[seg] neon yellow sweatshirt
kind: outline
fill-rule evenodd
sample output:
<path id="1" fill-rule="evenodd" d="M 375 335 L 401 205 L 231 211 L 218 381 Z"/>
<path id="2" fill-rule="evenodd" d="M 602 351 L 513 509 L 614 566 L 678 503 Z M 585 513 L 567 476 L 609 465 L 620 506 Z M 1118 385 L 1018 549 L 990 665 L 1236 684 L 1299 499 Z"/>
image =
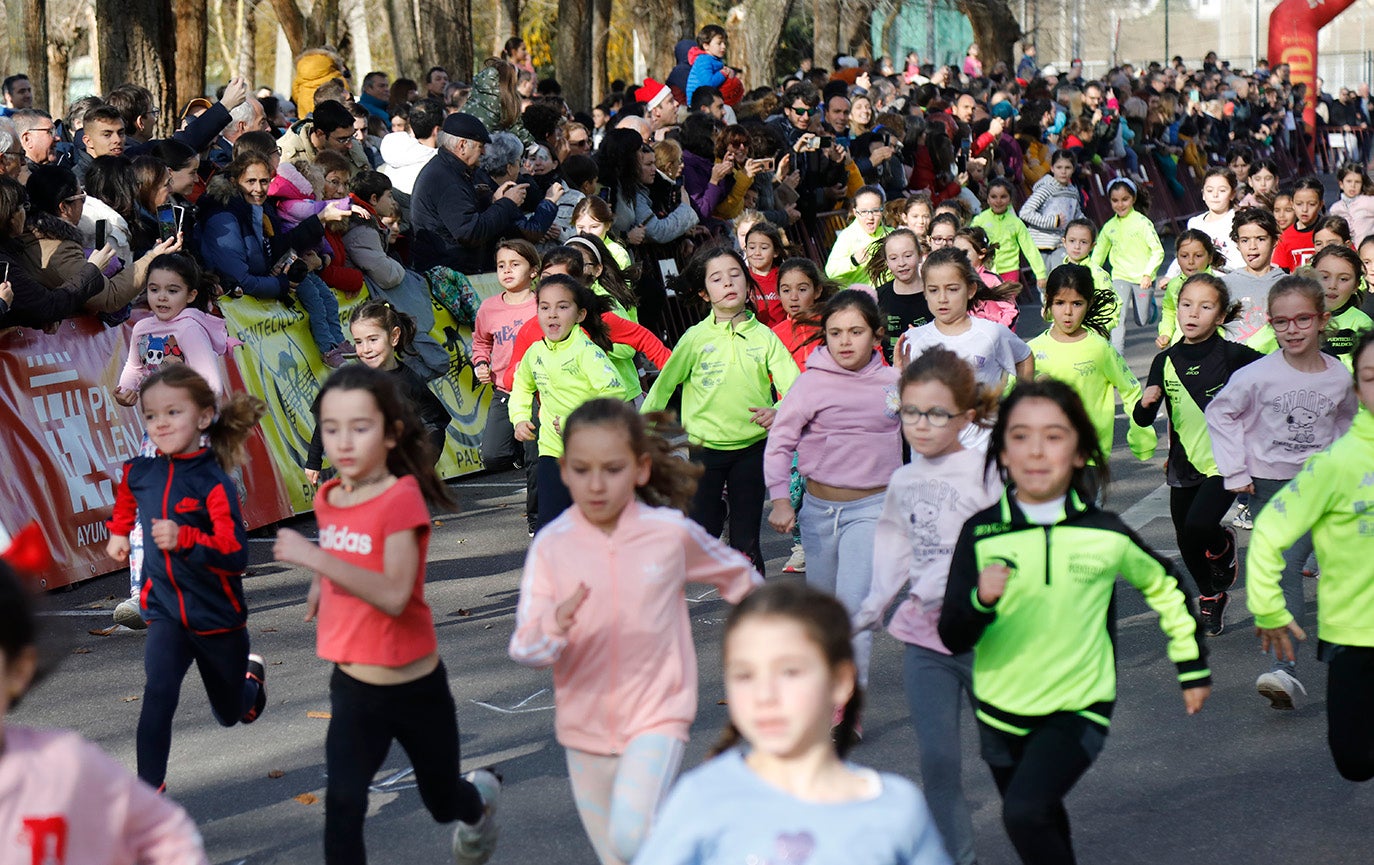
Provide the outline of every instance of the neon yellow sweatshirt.
<path id="1" fill-rule="evenodd" d="M 1062 342 L 1054 339 L 1050 330 L 1028 341 L 1035 355 L 1035 372 L 1066 383 L 1078 393 L 1096 429 L 1103 454 L 1109 458 L 1113 447 L 1116 398 L 1114 391 L 1119 391 L 1128 419 L 1141 397 L 1142 387 L 1124 359 L 1109 342 L 1096 333 L 1087 331 L 1083 339 L 1073 342 Z M 1128 424 L 1127 443 L 1137 459 L 1148 459 L 1154 454 L 1157 443 L 1155 428 Z"/>
<path id="2" fill-rule="evenodd" d="M 1115 291 L 1111 277 L 1103 268 L 1094 261 L 1090 250 L 1087 257 L 1079 261 L 1074 261 L 1065 256 L 1063 263 L 1080 265 L 1088 268 L 1093 276 L 1095 292 L 1104 292 L 1115 297 Z M 1121 304 L 1118 303 L 1113 325 L 1120 323 L 1123 314 Z"/>
<path id="3" fill-rule="evenodd" d="M 1293 619 L 1286 607 L 1280 586 L 1284 551 L 1309 530 L 1323 571 L 1318 587 L 1318 621 L 1321 640 L 1342 645 L 1374 647 L 1374 573 L 1369 566 L 1370 537 L 1374 537 L 1374 414 L 1362 408 L 1349 430 L 1326 450 L 1309 457 L 1302 470 L 1257 515 L 1247 555 L 1247 605 L 1259 628 L 1283 628 Z"/>
<path id="4" fill-rule="evenodd" d="M 999 274 L 1020 269 L 1020 259 L 1024 255 L 1038 281 L 1046 279 L 1047 273 L 1042 255 L 1031 238 L 1026 224 L 1010 208 L 1000 215 L 987 208 L 972 218 L 970 225 L 984 229 L 991 243 L 996 244 L 997 248 L 990 269 Z"/>
<path id="5" fill-rule="evenodd" d="M 1145 215 L 1133 210 L 1125 217 L 1113 216 L 1102 228 L 1093 251 L 1092 259 L 1099 266 L 1110 265 L 1112 279 L 1138 284 L 1147 276 L 1153 280 L 1164 259 L 1163 248 L 1153 224 Z"/>
<path id="6" fill-rule="evenodd" d="M 826 276 L 837 281 L 843 288 L 858 283 L 868 284 L 870 280 L 867 269 L 870 256 L 869 251 L 874 242 L 890 233 L 892 229 L 880 223 L 875 234 L 870 235 L 864 231 L 856 220 L 842 230 L 836 237 L 825 266 Z"/>
<path id="7" fill-rule="evenodd" d="M 536 391 L 540 396 L 540 425 L 538 441 L 540 455 L 557 457 L 563 455 L 562 423 L 571 412 L 584 403 L 598 397 L 624 398 L 625 389 L 608 357 L 597 347 L 580 327 L 574 327 L 569 336 L 556 344 L 543 338 L 531 346 L 522 359 L 515 373 L 509 404 L 510 420 L 513 426 L 532 419 L 533 396 Z"/>
<path id="8" fill-rule="evenodd" d="M 1170 345 L 1176 342 L 1183 336 L 1177 325 L 1177 306 L 1182 284 L 1188 279 L 1188 275 L 1180 273 L 1174 276 L 1165 286 L 1165 293 L 1161 303 L 1161 316 L 1157 331 L 1158 335 L 1167 337 Z M 1208 267 L 1199 272 L 1211 274 L 1213 269 Z"/>
<path id="9" fill-rule="evenodd" d="M 750 407 L 774 407 L 774 388 L 779 401 L 801 373 L 783 342 L 751 314 L 733 323 L 716 321 L 713 315 L 686 330 L 643 403 L 641 412 L 661 411 L 679 385 L 683 386 L 682 423 L 693 443 L 719 450 L 739 450 L 765 438 L 768 432 L 752 420 Z"/>

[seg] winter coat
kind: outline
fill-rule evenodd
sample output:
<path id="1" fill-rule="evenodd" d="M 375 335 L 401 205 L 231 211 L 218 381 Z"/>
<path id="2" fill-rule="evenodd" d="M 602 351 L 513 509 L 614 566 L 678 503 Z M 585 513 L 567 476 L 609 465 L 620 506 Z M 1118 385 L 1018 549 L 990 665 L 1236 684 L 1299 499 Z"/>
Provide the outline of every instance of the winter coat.
<path id="1" fill-rule="evenodd" d="M 537 142 L 525 128 L 519 117 L 509 126 L 502 124 L 502 105 L 497 67 L 485 67 L 476 74 L 470 96 L 460 112 L 473 116 L 480 120 L 489 132 L 507 131 L 517 136 L 526 147 Z"/>
<path id="2" fill-rule="evenodd" d="M 27 231 L 19 239 L 28 260 L 39 281 L 50 288 L 54 288 L 79 275 L 86 263 L 87 250 L 83 247 L 79 228 L 52 214 L 36 214 L 29 219 Z M 146 277 L 146 262 L 141 259 L 125 266 L 112 275 L 102 274 L 102 289 L 85 302 L 84 311 L 92 313 L 113 313 L 130 304 L 139 293 Z"/>
<path id="3" fill-rule="evenodd" d="M 324 229 L 318 218 L 312 215 L 290 231 L 285 230 L 280 218 L 270 200 L 260 211 L 271 227 L 270 235 L 263 227 L 254 209 L 225 175 L 219 175 L 212 179 L 199 203 L 202 223 L 201 255 L 206 267 L 220 274 L 226 288 L 241 287 L 245 293 L 261 298 L 278 298 L 290 288 L 286 274 L 272 274 L 272 268 L 288 249 L 303 250 L 316 246 L 323 237 Z"/>

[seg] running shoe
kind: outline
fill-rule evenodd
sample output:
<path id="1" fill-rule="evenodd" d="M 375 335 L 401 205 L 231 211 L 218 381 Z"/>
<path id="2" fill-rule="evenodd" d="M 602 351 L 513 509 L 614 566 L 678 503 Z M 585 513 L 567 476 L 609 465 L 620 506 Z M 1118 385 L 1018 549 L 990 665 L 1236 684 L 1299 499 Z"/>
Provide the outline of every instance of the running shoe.
<path id="1" fill-rule="evenodd" d="M 491 767 L 464 774 L 463 779 L 476 786 L 484 806 L 484 813 L 476 823 L 458 822 L 453 835 L 452 850 L 455 862 L 461 865 L 481 865 L 489 860 L 495 848 L 499 832 L 495 818 L 501 787 L 501 778 Z"/>
<path id="2" fill-rule="evenodd" d="M 1222 531 L 1226 536 L 1228 545 L 1221 554 L 1215 555 L 1209 552 L 1204 554 L 1211 567 L 1214 578 L 1213 585 L 1223 585 L 1228 589 L 1236 584 L 1238 577 L 1239 569 L 1238 548 L 1235 530 L 1231 528 L 1223 527 Z"/>
<path id="3" fill-rule="evenodd" d="M 131 597 L 120 602 L 116 607 L 113 614 L 113 621 L 118 625 L 122 625 L 133 630 L 145 630 L 148 626 L 141 613 L 139 598 Z"/>
<path id="4" fill-rule="evenodd" d="M 258 683 L 258 691 L 254 706 L 241 717 L 240 722 L 246 724 L 251 724 L 260 716 L 266 705 L 267 699 L 265 688 L 265 661 L 262 655 L 256 654 L 249 654 L 246 678 Z"/>
<path id="5" fill-rule="evenodd" d="M 344 350 L 340 347 L 335 347 L 322 354 L 323 363 L 328 367 L 334 369 L 342 367 L 346 361 Z"/>
<path id="6" fill-rule="evenodd" d="M 783 573 L 805 573 L 806 569 L 805 558 L 803 547 L 799 544 L 792 545 L 790 556 L 782 569 Z"/>
<path id="7" fill-rule="evenodd" d="M 1269 700 L 1273 709 L 1280 710 L 1292 710 L 1295 706 L 1295 692 L 1301 692 L 1303 696 L 1307 695 L 1305 688 L 1297 678 L 1284 669 L 1275 669 L 1258 677 L 1256 685 L 1259 694 Z"/>
<path id="8" fill-rule="evenodd" d="M 1243 505 L 1237 512 L 1231 523 L 1232 526 L 1238 529 L 1250 530 L 1253 529 L 1253 520 L 1251 512 L 1248 505 Z"/>
<path id="9" fill-rule="evenodd" d="M 1229 596 L 1225 591 L 1213 596 L 1199 596 L 1199 606 L 1202 620 L 1206 634 L 1210 637 L 1220 636 L 1224 630 L 1224 613 L 1229 602 Z"/>

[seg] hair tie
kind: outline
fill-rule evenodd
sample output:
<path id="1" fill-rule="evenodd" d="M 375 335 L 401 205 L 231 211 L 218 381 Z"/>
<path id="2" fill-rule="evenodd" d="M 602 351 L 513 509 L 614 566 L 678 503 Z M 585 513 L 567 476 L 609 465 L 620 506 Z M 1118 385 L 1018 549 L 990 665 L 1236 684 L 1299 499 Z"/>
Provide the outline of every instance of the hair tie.
<path id="1" fill-rule="evenodd" d="M 585 237 L 579 236 L 575 236 L 569 239 L 568 245 L 577 245 L 588 249 L 592 254 L 596 261 L 598 267 L 603 266 L 602 258 L 598 249 Z"/>
<path id="2" fill-rule="evenodd" d="M 1108 183 L 1108 193 L 1115 186 L 1119 184 L 1126 186 L 1133 196 L 1138 196 L 1137 187 L 1136 183 L 1128 177 L 1122 176 L 1118 176 Z"/>

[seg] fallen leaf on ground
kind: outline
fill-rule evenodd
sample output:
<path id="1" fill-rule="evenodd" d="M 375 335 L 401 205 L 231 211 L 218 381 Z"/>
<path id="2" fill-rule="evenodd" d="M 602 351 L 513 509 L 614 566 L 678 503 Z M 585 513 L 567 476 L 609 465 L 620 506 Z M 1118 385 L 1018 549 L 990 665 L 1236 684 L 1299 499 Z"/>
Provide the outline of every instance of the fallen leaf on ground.
<path id="1" fill-rule="evenodd" d="M 332 712 L 314 711 L 309 711 L 306 713 L 308 718 L 317 719 L 332 719 Z"/>
<path id="2" fill-rule="evenodd" d="M 456 611 L 450 614 L 451 615 L 462 617 L 466 617 L 471 615 L 471 612 L 465 608 L 461 608 Z"/>
<path id="3" fill-rule="evenodd" d="M 94 610 L 103 609 L 106 604 L 106 600 L 100 600 L 102 601 L 97 601 L 84 606 L 83 609 L 90 609 Z"/>
<path id="4" fill-rule="evenodd" d="M 269 665 L 274 666 L 279 666 L 285 663 L 279 660 L 277 661 L 273 661 L 269 662 Z"/>
<path id="5" fill-rule="evenodd" d="M 274 779 L 279 779 L 284 777 L 284 771 L 278 769 L 274 769 L 267 772 L 267 777 Z"/>
<path id="6" fill-rule="evenodd" d="M 728 705 L 727 701 L 725 700 L 718 700 L 717 705 L 723 706 Z"/>
<path id="7" fill-rule="evenodd" d="M 90 648 L 82 647 L 74 648 L 72 652 L 74 654 L 86 654 L 91 652 Z"/>
<path id="8" fill-rule="evenodd" d="M 303 793 L 293 797 L 294 800 L 304 805 L 312 805 L 318 802 L 318 797 L 310 793 Z"/>
<path id="9" fill-rule="evenodd" d="M 277 628 L 268 627 L 260 629 L 260 633 L 273 633 L 277 632 Z"/>
<path id="10" fill-rule="evenodd" d="M 137 701 L 141 698 L 136 695 L 122 697 L 122 701 L 128 703 Z"/>
<path id="11" fill-rule="evenodd" d="M 445 524 L 442 520 L 436 519 L 432 521 L 434 527 L 441 527 Z"/>
<path id="12" fill-rule="evenodd" d="M 114 625 L 103 629 L 92 629 L 88 631 L 89 634 L 97 636 L 108 636 L 120 628 L 120 625 Z"/>

